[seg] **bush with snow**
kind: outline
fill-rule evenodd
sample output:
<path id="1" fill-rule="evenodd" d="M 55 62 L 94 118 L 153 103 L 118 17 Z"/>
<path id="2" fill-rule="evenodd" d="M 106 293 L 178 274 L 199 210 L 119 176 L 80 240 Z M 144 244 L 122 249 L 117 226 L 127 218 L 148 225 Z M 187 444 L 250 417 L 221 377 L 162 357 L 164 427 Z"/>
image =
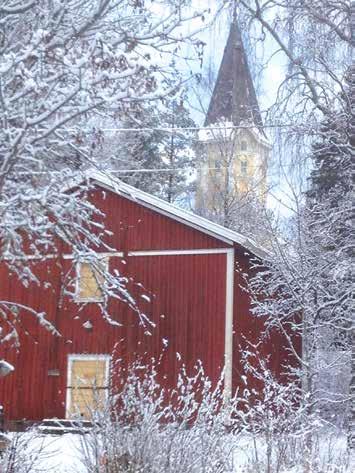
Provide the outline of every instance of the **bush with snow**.
<path id="1" fill-rule="evenodd" d="M 51 443 L 46 439 L 35 429 L 31 429 L 26 432 L 16 433 L 7 436 L 9 442 L 7 447 L 0 458 L 0 473 L 37 473 L 47 471 L 46 465 L 50 458 L 56 456 L 56 450 L 52 448 Z"/>
<path id="2" fill-rule="evenodd" d="M 194 375 L 189 377 L 183 367 L 176 388 L 168 392 L 160 386 L 155 366 L 145 367 L 136 362 L 127 372 L 120 370 L 121 386 L 103 409 L 92 412 L 95 427 L 89 433 L 81 436 L 80 451 L 83 463 L 88 472 L 113 473 L 271 473 L 348 473 L 350 466 L 350 460 L 346 448 L 346 435 L 342 431 L 322 422 L 316 414 L 309 416 L 307 406 L 302 400 L 301 391 L 297 382 L 284 385 L 277 382 L 269 371 L 259 372 L 265 387 L 258 393 L 247 387 L 242 394 L 238 393 L 233 399 L 225 400 L 223 393 L 223 381 L 214 388 L 204 373 L 201 365 L 197 366 Z"/>
<path id="3" fill-rule="evenodd" d="M 196 472 L 234 472 L 234 461 L 231 443 L 226 441 L 231 420 L 231 412 L 223 406 L 222 383 L 213 388 L 210 382 L 204 373 L 201 365 L 197 366 L 193 377 L 189 377 L 185 369 L 181 370 L 176 388 L 168 392 L 161 388 L 155 366 L 147 368 L 136 362 L 129 370 L 128 374 L 121 372 L 123 381 L 119 391 L 112 397 L 104 410 L 100 412 L 93 412 L 93 418 L 97 425 L 88 435 L 82 436 L 82 448 L 83 460 L 89 472 L 121 473 L 158 472 L 171 473 Z"/>

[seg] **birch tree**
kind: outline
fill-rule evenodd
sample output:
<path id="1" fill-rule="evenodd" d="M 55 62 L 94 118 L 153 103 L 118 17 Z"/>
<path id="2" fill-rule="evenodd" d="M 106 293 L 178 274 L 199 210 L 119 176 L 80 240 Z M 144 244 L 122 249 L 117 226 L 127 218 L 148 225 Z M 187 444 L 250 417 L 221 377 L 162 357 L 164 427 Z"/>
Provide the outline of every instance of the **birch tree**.
<path id="1" fill-rule="evenodd" d="M 306 395 L 311 397 L 311 404 L 319 402 L 320 398 L 333 398 L 329 392 L 320 394 L 317 380 L 321 375 L 318 356 L 319 349 L 328 350 L 331 344 L 351 348 L 351 297 L 349 292 L 351 285 L 351 241 L 349 237 L 353 207 L 352 201 L 353 181 L 354 88 L 353 83 L 355 32 L 355 3 L 350 1 L 306 0 L 289 1 L 241 0 L 237 2 L 224 2 L 230 4 L 238 3 L 240 11 L 264 46 L 264 60 L 267 65 L 272 57 L 277 57 L 280 64 L 285 66 L 285 74 L 280 84 L 275 102 L 269 111 L 269 117 L 275 123 L 281 151 L 280 166 L 291 163 L 300 167 L 298 177 L 304 179 L 308 172 L 307 166 L 313 168 L 312 178 L 313 186 L 308 195 L 314 199 L 305 204 L 305 195 L 300 195 L 295 189 L 291 190 L 296 201 L 294 218 L 297 229 L 285 246 L 275 241 L 277 251 L 272 262 L 266 292 L 274 285 L 263 306 L 271 321 L 287 334 L 288 330 L 283 325 L 299 333 L 303 341 L 302 355 L 299 359 L 302 380 Z M 297 328 L 291 319 L 291 312 L 301 314 Z M 331 362 L 326 365 L 327 376 L 332 376 L 335 366 Z M 281 295 L 273 303 L 271 293 Z M 349 361 L 342 361 L 343 368 L 350 365 Z M 346 339 L 334 341 L 342 334 Z M 258 288 L 262 293 L 263 289 L 259 284 Z"/>
<path id="2" fill-rule="evenodd" d="M 303 124 L 306 112 L 317 121 L 319 111 L 323 115 L 330 113 L 339 102 L 339 91 L 344 90 L 343 77 L 351 60 L 351 42 L 350 19 L 351 13 L 350 2 L 319 0 L 272 1 L 258 0 L 239 0 L 240 7 L 251 22 L 257 26 L 261 39 L 270 40 L 269 47 L 270 55 L 274 53 L 280 56 L 280 61 L 288 65 L 288 70 L 280 87 L 277 105 L 278 109 L 294 121 L 298 116 Z M 286 107 L 291 101 L 293 106 L 292 111 Z"/>
<path id="3" fill-rule="evenodd" d="M 352 282 L 349 276 L 349 256 L 348 249 L 351 242 L 350 221 L 343 220 L 350 208 L 349 200 L 345 198 L 337 211 L 332 211 L 328 204 L 317 204 L 301 209 L 294 219 L 292 235 L 281 242 L 276 238 L 266 270 L 257 265 L 258 272 L 251 281 L 250 288 L 253 298 L 255 315 L 265 317 L 266 332 L 278 331 L 286 343 L 291 356 L 295 361 L 295 365 L 284 360 L 283 372 L 300 381 L 303 392 L 302 402 L 310 416 L 326 418 L 328 422 L 344 429 L 347 425 L 350 403 L 349 391 L 352 314 Z M 305 453 L 305 471 L 310 471 L 310 458 Z M 312 445 L 310 432 L 308 447 L 311 456 Z M 335 228 L 342 229 L 342 232 L 335 232 Z"/>

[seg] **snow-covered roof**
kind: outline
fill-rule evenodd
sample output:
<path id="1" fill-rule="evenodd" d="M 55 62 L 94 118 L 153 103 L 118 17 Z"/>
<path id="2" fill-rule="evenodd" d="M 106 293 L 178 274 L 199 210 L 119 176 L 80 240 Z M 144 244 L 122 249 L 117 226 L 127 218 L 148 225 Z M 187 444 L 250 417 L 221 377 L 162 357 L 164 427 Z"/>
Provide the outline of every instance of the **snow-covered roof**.
<path id="1" fill-rule="evenodd" d="M 252 134 L 252 135 L 256 141 L 267 148 L 271 149 L 272 147 L 270 143 L 264 134 L 255 126 L 249 126 L 248 122 L 239 124 L 239 128 L 235 126 L 232 122 L 224 120 L 220 120 L 215 124 L 206 126 L 200 129 L 198 135 L 199 141 L 207 143 L 210 142 L 226 142 L 236 139 L 234 138 L 242 133 L 247 131 Z"/>
<path id="2" fill-rule="evenodd" d="M 231 230 L 193 213 L 178 207 L 150 194 L 124 183 L 110 174 L 94 170 L 90 170 L 85 172 L 85 178 L 91 180 L 98 185 L 151 209 L 211 236 L 221 240 L 231 245 L 237 243 L 255 255 L 263 258 L 269 253 L 252 239 L 237 232 Z"/>

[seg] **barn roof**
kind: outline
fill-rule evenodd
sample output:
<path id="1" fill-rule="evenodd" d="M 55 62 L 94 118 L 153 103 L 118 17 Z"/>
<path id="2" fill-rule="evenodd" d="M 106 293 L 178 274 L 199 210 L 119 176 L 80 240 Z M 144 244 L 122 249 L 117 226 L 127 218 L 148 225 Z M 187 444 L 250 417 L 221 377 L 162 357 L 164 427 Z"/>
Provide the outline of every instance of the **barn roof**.
<path id="1" fill-rule="evenodd" d="M 144 206 L 154 210 L 159 213 L 169 217 L 180 222 L 232 245 L 236 243 L 255 255 L 259 257 L 263 258 L 268 254 L 267 250 L 258 245 L 254 240 L 237 232 L 233 231 L 184 209 L 180 208 L 161 199 L 120 181 L 120 180 L 110 174 L 97 171 L 86 171 L 85 178 L 100 186 L 125 197 Z"/>

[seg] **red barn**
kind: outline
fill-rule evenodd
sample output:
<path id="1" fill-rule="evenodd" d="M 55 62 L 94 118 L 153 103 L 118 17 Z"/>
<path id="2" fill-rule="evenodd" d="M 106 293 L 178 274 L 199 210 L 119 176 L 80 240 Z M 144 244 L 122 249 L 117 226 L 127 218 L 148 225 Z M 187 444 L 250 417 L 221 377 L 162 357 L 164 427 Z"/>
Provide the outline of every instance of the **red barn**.
<path id="1" fill-rule="evenodd" d="M 114 355 L 127 365 L 139 355 L 144 361 L 160 357 L 161 383 L 167 387 L 174 385 L 181 360 L 189 369 L 200 359 L 207 374 L 215 383 L 225 364 L 225 388 L 228 393 L 239 387 L 242 370 L 239 346 L 244 335 L 252 341 L 258 340 L 263 324 L 251 316 L 248 294 L 241 288 L 243 273 L 248 273 L 250 259 L 256 255 L 262 257 L 263 252 L 248 238 L 122 183 L 118 183 L 100 174 L 91 174 L 95 186 L 90 193 L 90 200 L 105 214 L 105 225 L 112 233 L 109 243 L 114 250 L 100 255 L 110 271 L 121 270 L 127 277 L 129 289 L 138 300 L 140 308 L 154 325 L 143 327 L 138 316 L 127 304 L 115 299 L 109 301 L 111 324 L 102 316 L 100 302 L 101 293 L 88 264 L 73 264 L 73 256 L 64 252 L 59 257 L 32 261 L 33 271 L 44 284 L 33 284 L 26 288 L 4 267 L 0 268 L 0 298 L 20 303 L 46 313 L 62 336 L 53 336 L 31 317 L 24 317 L 23 322 L 20 351 L 1 346 L 0 356 L 15 366 L 15 371 L 0 381 L 0 402 L 4 407 L 7 418 L 13 420 L 39 420 L 52 417 L 64 418 L 72 414 L 74 405 L 84 409 L 74 390 L 79 378 L 96 376 L 96 382 L 104 394 L 109 388 L 110 361 Z M 271 355 L 273 368 L 278 373 L 286 353 L 285 348 L 278 341 L 265 347 Z M 74 299 L 62 294 L 62 288 L 69 277 L 75 287 Z M 90 403 L 90 388 L 83 384 L 80 395 Z"/>

